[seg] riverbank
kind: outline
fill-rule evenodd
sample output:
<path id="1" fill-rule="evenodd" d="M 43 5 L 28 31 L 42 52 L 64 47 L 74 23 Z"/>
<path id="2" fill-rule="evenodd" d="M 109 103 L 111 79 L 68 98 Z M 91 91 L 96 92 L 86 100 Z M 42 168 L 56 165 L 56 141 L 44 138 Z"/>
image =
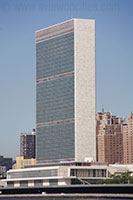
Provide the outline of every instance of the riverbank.
<path id="1" fill-rule="evenodd" d="M 67 194 L 61 193 L 63 194 L 16 194 L 10 195 L 12 194 L 6 195 L 0 195 L 0 199 L 5 199 L 20 198 L 24 199 L 25 198 L 68 198 L 72 199 L 77 198 L 75 199 L 79 198 L 81 199 L 86 198 L 84 199 L 89 198 L 109 198 L 109 199 L 113 198 L 117 199 L 116 198 L 120 199 L 118 198 L 125 199 L 133 199 L 133 194 Z"/>
<path id="2" fill-rule="evenodd" d="M 19 195 L 23 194 L 36 195 L 45 194 L 49 195 L 62 194 L 66 195 L 71 194 L 71 195 L 80 194 L 89 194 L 87 195 L 94 194 L 115 194 L 119 194 L 123 195 L 125 194 L 129 194 L 133 195 L 133 184 L 100 184 L 92 184 L 88 185 L 75 185 L 57 186 L 53 186 L 29 187 L 17 187 L 9 188 L 11 187 L 1 188 L 0 191 L 0 195 Z"/>

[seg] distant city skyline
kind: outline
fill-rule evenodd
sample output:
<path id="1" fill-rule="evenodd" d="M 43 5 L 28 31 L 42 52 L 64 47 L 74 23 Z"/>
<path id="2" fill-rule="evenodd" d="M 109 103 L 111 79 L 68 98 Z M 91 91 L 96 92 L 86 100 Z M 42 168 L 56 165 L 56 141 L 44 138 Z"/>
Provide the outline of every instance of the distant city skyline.
<path id="1" fill-rule="evenodd" d="M 105 111 L 109 111 L 114 115 L 121 117 L 128 117 L 133 109 L 132 77 L 133 71 L 133 61 L 132 57 L 133 47 L 133 29 L 132 25 L 133 17 L 133 0 L 107 0 L 109 1 L 103 0 L 99 1 L 95 0 L 83 1 L 77 0 L 59 1 L 57 0 L 53 1 L 47 0 L 42 2 L 41 0 L 36 1 L 34 0 L 30 1 L 2 0 L 0 2 L 0 75 L 0 89 L 1 93 L 0 106 L 1 113 L 0 118 L 1 125 L 0 142 L 0 155 L 2 155 L 15 158 L 19 153 L 19 137 L 21 132 L 31 132 L 34 127 L 35 129 L 35 98 L 36 94 L 35 81 L 36 77 L 35 68 L 36 63 L 35 48 L 35 31 L 61 22 L 73 18 L 79 18 L 96 19 L 96 91 L 97 107 L 96 111 L 101 111 L 103 107 Z"/>

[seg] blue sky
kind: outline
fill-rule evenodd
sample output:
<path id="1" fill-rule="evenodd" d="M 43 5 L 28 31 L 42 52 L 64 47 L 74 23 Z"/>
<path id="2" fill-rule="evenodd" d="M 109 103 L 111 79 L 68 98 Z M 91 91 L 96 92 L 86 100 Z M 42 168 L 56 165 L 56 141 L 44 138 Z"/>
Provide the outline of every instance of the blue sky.
<path id="1" fill-rule="evenodd" d="M 105 111 L 111 111 L 114 115 L 128 117 L 133 109 L 133 92 L 132 88 L 133 64 L 133 0 L 37 0 L 0 0 L 0 92 L 1 96 L 0 101 L 0 125 L 1 129 L 0 134 L 0 155 L 9 156 L 14 157 L 19 154 L 19 141 L 21 132 L 31 132 L 35 125 L 35 98 L 36 94 L 35 89 L 35 78 L 36 74 L 35 69 L 36 64 L 35 53 L 35 31 L 72 18 L 81 18 L 96 19 L 96 81 L 97 107 L 97 111 L 101 111 L 102 107 L 104 107 Z"/>

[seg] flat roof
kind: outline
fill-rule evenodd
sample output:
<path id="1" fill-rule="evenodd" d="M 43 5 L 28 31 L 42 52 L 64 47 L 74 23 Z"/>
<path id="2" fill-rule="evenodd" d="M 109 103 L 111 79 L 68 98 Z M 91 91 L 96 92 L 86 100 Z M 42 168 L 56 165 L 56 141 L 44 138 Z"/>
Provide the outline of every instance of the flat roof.
<path id="1" fill-rule="evenodd" d="M 42 31 L 46 29 L 54 27 L 58 25 L 60 25 L 67 22 L 77 20 L 75 19 L 86 20 L 94 20 L 95 22 L 95 19 L 91 19 L 81 18 L 73 18 L 66 20 L 62 22 L 60 22 L 56 24 L 49 26 L 45 28 L 40 29 L 34 32 L 36 32 L 36 33 L 40 31 Z"/>

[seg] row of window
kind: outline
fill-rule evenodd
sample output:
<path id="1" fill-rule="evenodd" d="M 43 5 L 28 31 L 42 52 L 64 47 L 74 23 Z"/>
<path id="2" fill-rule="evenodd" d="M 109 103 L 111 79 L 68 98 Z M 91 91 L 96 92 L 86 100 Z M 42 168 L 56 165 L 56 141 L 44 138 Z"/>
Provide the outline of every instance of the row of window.
<path id="1" fill-rule="evenodd" d="M 44 127 L 49 126 L 47 127 L 52 126 L 59 125 L 63 124 L 74 123 L 74 118 L 64 118 L 66 119 L 62 119 L 53 121 L 41 122 L 43 123 L 37 123 L 37 127 L 39 128 L 40 127 Z"/>
<path id="2" fill-rule="evenodd" d="M 46 108 L 49 104 L 49 106 L 56 105 L 56 106 L 60 105 L 64 105 L 65 107 L 65 105 L 69 106 L 67 105 L 72 106 L 74 103 L 74 99 L 72 95 L 71 96 L 63 95 L 65 96 L 61 96 L 59 100 L 59 97 L 54 98 L 54 100 L 50 98 L 40 101 L 40 99 L 36 101 L 40 103 L 38 104 L 37 102 L 37 107 L 39 108 L 43 108 L 45 104 Z M 72 100 L 73 98 L 73 102 Z"/>
<path id="3" fill-rule="evenodd" d="M 37 43 L 37 46 L 41 48 L 43 48 L 44 44 L 46 46 L 57 44 L 60 42 L 62 43 L 63 42 L 72 40 L 74 37 L 74 33 L 73 32 L 71 33 L 65 34 L 51 39 L 43 41 L 39 43 Z"/>
<path id="4" fill-rule="evenodd" d="M 74 124 L 72 123 L 68 123 L 66 124 L 62 124 L 53 126 L 37 128 L 37 159 L 49 160 L 50 159 L 57 159 L 64 158 L 65 155 L 65 158 L 70 158 L 74 157 Z"/>
<path id="5" fill-rule="evenodd" d="M 73 86 L 74 80 L 74 76 L 72 73 L 71 75 L 69 74 L 68 76 L 62 77 L 57 78 L 59 79 L 49 81 L 47 82 L 43 82 L 43 85 L 42 83 L 37 85 L 37 87 L 44 89 L 46 88 L 44 87 L 49 88 L 50 86 L 52 90 L 54 86 L 56 90 L 56 87 L 58 89 L 60 87 L 64 86 L 64 88 L 66 84 L 72 84 Z"/>
<path id="6" fill-rule="evenodd" d="M 74 158 L 74 152 L 70 151 L 72 152 L 69 152 L 69 149 L 67 149 L 64 151 L 63 152 L 61 148 L 61 151 L 56 153 L 56 154 L 51 153 L 53 152 L 45 151 L 43 148 L 42 153 L 42 155 L 39 151 L 39 154 L 37 151 L 37 158 L 38 162 L 40 159 L 41 161 L 44 160 L 55 160 L 68 159 L 66 160 Z M 56 147 L 55 149 L 52 150 L 55 151 Z M 48 154 L 46 155 L 43 154 Z M 67 154 L 66 152 L 67 150 Z"/>
<path id="7" fill-rule="evenodd" d="M 41 100 L 45 101 L 46 99 L 46 103 L 48 99 L 49 100 L 56 99 L 56 101 L 65 99 L 66 96 L 66 99 L 68 95 L 69 98 L 73 98 L 74 94 L 74 89 L 72 88 L 67 87 L 67 88 L 65 87 L 61 89 L 59 88 L 57 89 L 54 87 L 48 90 L 48 88 L 46 88 L 46 91 L 45 88 L 37 88 L 37 101 L 39 101 L 41 102 Z M 40 102 L 36 102 L 38 103 Z M 45 92 L 45 95 L 44 93 Z"/>
<path id="8" fill-rule="evenodd" d="M 66 92 L 71 92 L 75 93 L 74 92 L 73 82 L 69 83 L 71 84 L 64 85 L 62 85 L 66 83 L 63 82 L 61 83 L 59 83 L 61 84 L 57 86 L 55 85 L 51 85 L 48 83 L 45 84 L 45 82 L 42 86 L 44 87 L 40 87 L 40 85 L 37 86 L 37 97 L 46 97 L 47 94 L 47 96 L 50 95 L 59 95 L 61 93 L 65 94 L 63 93 Z M 45 91 L 45 95 L 44 93 Z"/>
<path id="9" fill-rule="evenodd" d="M 37 117 L 39 117 L 40 115 L 40 117 L 44 115 L 48 115 L 43 117 L 45 118 L 48 117 L 52 115 L 53 115 L 53 117 L 66 115 L 70 115 L 71 114 L 73 116 L 74 114 L 74 108 L 69 108 L 71 107 L 66 108 L 62 107 L 63 108 L 58 108 L 55 110 L 50 109 L 50 110 L 47 111 L 39 109 L 41 110 L 38 111 L 37 109 Z M 70 117 L 68 118 L 74 118 L 72 117 Z"/>
<path id="10" fill-rule="evenodd" d="M 72 36 L 74 36 L 73 33 L 70 33 L 66 34 L 59 36 L 56 37 L 48 40 L 43 41 L 39 43 L 37 43 L 37 46 L 41 48 L 43 48 L 44 44 L 46 46 L 48 46 L 60 43 L 65 42 L 72 40 L 73 40 L 74 37 Z"/>
<path id="11" fill-rule="evenodd" d="M 51 70 L 56 70 L 57 66 L 62 66 L 57 69 L 57 71 L 61 71 L 63 74 L 63 64 L 69 63 L 67 62 L 69 61 L 70 63 L 70 58 L 72 63 L 74 61 L 73 56 L 74 58 L 73 51 L 73 37 L 70 37 L 74 34 L 66 34 L 68 35 L 57 37 L 55 41 L 55 37 L 53 41 L 53 39 L 39 43 L 38 42 L 36 49 L 37 47 L 37 78 L 41 78 L 52 75 L 52 74 L 56 74 L 58 72 L 54 72 Z M 39 74 L 39 70 L 43 70 L 40 72 Z M 68 68 L 68 66 L 64 67 L 67 68 Z M 72 67 L 71 65 L 70 69 Z M 65 71 L 67 70 L 65 69 L 64 69 Z M 62 39 L 63 38 L 65 39 Z"/>
<path id="12" fill-rule="evenodd" d="M 71 69 L 70 71 L 72 71 L 74 67 L 73 68 L 74 63 L 73 60 L 69 60 L 68 62 L 63 62 L 51 64 L 47 64 L 46 66 L 43 64 L 37 68 L 37 74 L 44 72 L 47 73 L 57 72 L 57 75 L 59 73 L 60 74 L 62 70 L 66 70 Z"/>
<path id="13" fill-rule="evenodd" d="M 68 61 L 70 62 L 74 62 L 73 53 L 69 54 L 71 55 L 61 54 L 60 53 L 57 60 L 57 57 L 53 57 L 52 55 L 51 59 L 47 60 L 49 59 L 38 58 L 40 59 L 37 58 L 37 70 L 41 68 L 42 67 L 46 67 L 51 68 L 51 67 L 56 65 L 56 64 L 63 65 L 68 63 Z M 50 67 L 47 66 L 52 66 Z"/>
<path id="14" fill-rule="evenodd" d="M 50 130 L 51 134 L 55 131 L 58 133 L 59 132 L 65 130 L 67 131 L 68 129 L 68 131 L 72 129 L 73 128 L 74 130 L 74 123 L 72 122 L 70 122 L 69 125 L 67 123 L 52 125 L 54 126 L 43 127 L 37 128 L 38 134 L 36 135 L 40 134 L 44 134 L 44 131 L 46 134 L 48 130 L 48 133 Z"/>
<path id="15" fill-rule="evenodd" d="M 61 83 L 60 83 L 59 87 L 55 85 L 56 86 L 52 85 L 49 85 L 49 88 L 48 85 L 49 84 L 48 82 L 47 87 L 45 87 L 46 85 L 43 85 L 42 89 L 39 84 L 39 86 L 37 86 L 37 97 L 45 97 L 49 95 L 53 95 L 57 96 L 62 93 L 63 93 L 64 96 L 65 94 L 64 95 L 65 92 L 74 93 L 74 88 L 72 84 L 74 83 L 68 84 L 68 86 L 61 84 L 64 83 L 64 82 Z M 44 93 L 45 91 L 45 95 Z"/>
<path id="16" fill-rule="evenodd" d="M 74 117 L 74 113 L 72 112 L 70 113 L 65 113 L 61 114 L 61 113 L 58 115 L 54 113 L 53 112 L 52 114 L 45 117 L 43 115 L 39 117 L 37 115 L 37 125 L 38 123 L 49 122 L 59 120 L 63 119 L 61 120 L 66 119 L 72 117 Z M 54 116 L 51 115 L 53 114 Z"/>
<path id="17" fill-rule="evenodd" d="M 73 130 L 74 129 L 71 129 L 67 130 L 64 131 L 64 130 L 58 132 L 54 131 L 52 133 L 50 132 L 51 133 L 48 132 L 44 134 L 39 134 L 37 137 L 38 142 L 43 142 L 42 140 L 44 140 L 44 144 L 46 143 L 46 145 L 47 145 L 53 141 L 56 142 L 52 145 L 54 145 L 58 144 L 58 146 L 62 146 L 62 144 L 66 143 L 66 141 L 69 141 L 69 143 L 65 144 L 65 146 L 70 145 L 71 141 L 73 143 L 72 135 L 69 135 L 69 132 L 70 134 Z M 60 144 L 58 141 L 60 138 Z M 56 138 L 54 138 L 55 136 L 56 134 Z M 42 139 L 41 138 L 42 136 Z M 65 139 L 65 142 L 64 140 Z"/>
<path id="18" fill-rule="evenodd" d="M 68 118 L 73 118 L 74 114 L 74 108 L 72 107 L 73 108 L 69 107 L 66 107 L 68 108 L 61 107 L 63 108 L 57 108 L 54 110 L 55 109 L 51 110 L 53 109 L 46 110 L 42 109 L 44 110 L 39 109 L 41 110 L 37 110 L 37 115 L 36 115 L 39 120 L 39 116 L 41 119 L 43 116 L 43 115 L 47 115 L 48 116 L 44 116 L 44 119 L 45 118 L 53 115 L 53 118 L 57 116 L 61 116 L 60 117 L 64 115 L 69 115 L 70 116 L 70 113 L 72 117 L 67 117 Z M 60 119 L 62 119 L 61 117 Z"/>
<path id="19" fill-rule="evenodd" d="M 44 87 L 42 90 L 41 88 L 37 88 L 37 103 L 46 101 L 47 103 L 47 100 L 52 100 L 52 99 L 56 101 L 60 100 L 62 100 L 60 99 L 65 100 L 65 96 L 67 99 L 67 95 L 69 98 L 73 98 L 74 96 L 74 90 L 72 87 L 71 90 L 68 86 L 68 88 L 65 87 L 61 89 L 59 88 L 58 87 L 57 91 L 55 87 L 52 88 L 48 90 L 46 87 L 46 91 Z M 45 96 L 44 94 L 45 91 Z"/>
<path id="20" fill-rule="evenodd" d="M 54 114 L 55 115 L 52 117 L 60 116 L 64 115 L 62 114 L 66 115 L 64 114 L 69 115 L 71 114 L 73 116 L 74 115 L 73 111 L 74 113 L 74 108 L 69 107 L 65 108 L 63 106 L 62 108 L 58 108 L 54 110 L 51 109 L 47 110 L 41 110 L 40 108 L 39 112 L 37 109 L 37 117 L 41 116 L 40 117 L 43 115 L 45 115 L 50 116 Z M 69 117 L 69 118 L 73 118 L 73 117 Z M 47 116 L 43 116 L 45 117 Z"/>
<path id="21" fill-rule="evenodd" d="M 69 105 L 73 105 L 74 103 L 74 96 L 72 95 L 66 95 L 59 97 L 60 96 L 52 97 L 52 96 L 46 99 L 42 98 L 39 98 L 37 101 L 37 107 L 39 108 L 43 108 L 48 106 L 49 103 L 49 107 L 50 106 L 56 105 L 58 107 L 59 104 L 63 104 L 62 105 L 64 104 L 64 106 L 67 105 L 65 106 Z M 68 97 L 66 100 L 65 97 L 66 97 L 68 96 Z M 52 99 L 52 98 L 54 98 L 53 102 Z"/>
<path id="22" fill-rule="evenodd" d="M 44 180 L 34 180 L 34 186 L 40 187 L 38 186 L 43 186 L 43 184 Z M 49 182 L 50 187 L 51 186 L 58 185 L 58 179 L 50 179 Z M 21 187 L 27 187 L 28 185 L 28 181 L 19 181 L 20 188 Z M 14 181 L 10 181 L 10 183 L 8 180 L 7 185 L 9 187 L 14 187 L 15 183 Z"/>
<path id="23" fill-rule="evenodd" d="M 43 50 L 47 48 L 47 49 L 51 49 L 52 46 L 56 46 L 60 48 L 62 45 L 63 43 L 65 46 L 69 44 L 73 44 L 74 42 L 74 38 L 72 37 L 68 37 L 70 38 L 65 38 L 65 40 L 58 40 L 58 38 L 56 42 L 51 42 L 51 40 L 46 40 L 50 43 L 48 44 L 46 44 L 46 41 L 36 44 L 36 47 L 39 49 Z"/>
<path id="24" fill-rule="evenodd" d="M 59 113 L 60 112 L 72 112 L 70 111 L 74 112 L 74 108 L 73 103 L 71 105 L 66 103 L 61 103 L 64 101 L 60 102 L 62 101 L 58 102 L 62 104 L 55 104 L 54 106 L 54 104 L 50 106 L 49 105 L 44 107 L 40 107 L 38 108 L 37 106 L 37 115 L 38 115 L 41 114 L 39 115 L 46 113 L 44 114 L 49 114 L 57 112 Z"/>
<path id="25" fill-rule="evenodd" d="M 18 178 L 27 178 L 40 177 L 55 176 L 59 175 L 58 174 L 58 173 L 57 169 L 51 169 L 53 170 L 49 169 L 51 170 L 39 170 L 29 171 L 23 172 L 25 171 L 21 172 L 8 172 L 8 177 L 9 179 Z"/>
<path id="26" fill-rule="evenodd" d="M 52 65 L 48 66 L 46 65 L 45 67 L 44 64 L 39 68 L 37 70 L 37 80 L 40 79 L 48 77 L 55 75 L 62 74 L 68 72 L 70 72 L 74 70 L 74 63 L 71 62 L 71 64 L 66 64 L 65 62 L 63 63 L 60 62 L 60 65 L 56 64 L 58 65 L 54 64 L 56 63 L 52 64 L 53 67 L 50 66 Z"/>
<path id="27" fill-rule="evenodd" d="M 74 39 L 73 36 L 72 36 L 68 34 L 64 39 L 57 37 L 56 36 L 56 40 L 54 42 L 50 39 L 51 40 L 44 41 L 40 43 L 38 43 L 36 44 L 36 48 L 42 50 L 42 51 L 47 48 L 47 49 L 51 49 L 53 45 L 54 46 L 55 46 L 59 47 L 63 45 L 62 44 L 66 45 L 69 44 L 73 44 L 74 43 Z"/>
<path id="28" fill-rule="evenodd" d="M 59 52 L 55 54 L 51 55 L 49 53 L 49 57 L 48 55 L 47 57 L 43 55 L 44 56 L 39 55 L 41 56 L 37 57 L 37 68 L 38 66 L 38 65 L 44 62 L 45 62 L 45 65 L 49 64 L 55 60 L 53 59 L 59 59 L 55 61 L 58 63 L 60 60 L 60 62 L 66 60 L 67 59 L 68 60 L 70 56 L 71 60 L 73 58 L 73 54 L 74 54 L 73 50 L 70 51 L 65 52 L 61 51 L 63 52 Z"/>
<path id="29" fill-rule="evenodd" d="M 106 177 L 106 170 L 102 169 L 71 169 L 70 174 L 70 176 L 83 177 Z"/>
<path id="30" fill-rule="evenodd" d="M 52 54 L 52 52 L 53 54 L 55 50 L 57 54 L 57 52 L 65 51 L 69 51 L 74 48 L 74 45 L 73 38 L 69 38 L 66 42 L 61 41 L 57 41 L 59 42 L 55 44 L 51 43 L 49 43 L 51 44 L 47 46 L 45 42 L 40 43 L 42 44 L 37 44 L 36 47 L 36 53 L 37 57 L 41 55 L 41 53 L 45 52 L 43 53 L 46 53 L 42 55 L 45 56 Z"/>
<path id="31" fill-rule="evenodd" d="M 42 99 L 42 98 L 37 101 L 40 103 L 37 103 L 37 108 L 44 108 L 45 105 L 45 108 L 49 106 L 51 106 L 49 107 L 55 106 L 59 107 L 60 104 L 61 108 L 63 106 L 68 106 L 66 107 L 71 106 L 73 106 L 74 102 L 74 97 L 73 96 L 69 96 L 69 98 L 64 98 L 66 97 L 68 96 L 63 96 L 65 97 L 59 97 L 61 98 L 58 97 L 54 98 L 53 102 L 51 98 L 49 98 L 45 100 Z"/>
<path id="32" fill-rule="evenodd" d="M 74 42 L 73 38 L 70 37 L 70 38 L 64 41 L 58 40 L 58 42 L 54 43 L 49 43 L 49 45 L 46 45 L 45 42 L 43 42 L 39 44 L 36 45 L 36 48 L 40 51 L 48 51 L 52 50 L 52 47 L 54 47 L 54 49 L 58 49 L 67 47 L 68 46 L 74 46 Z"/>
<path id="33" fill-rule="evenodd" d="M 39 58 L 43 57 L 47 59 L 48 57 L 54 55 L 52 56 L 56 55 L 54 56 L 58 55 L 63 54 L 63 52 L 67 54 L 69 52 L 73 52 L 74 49 L 73 44 L 74 43 L 68 43 L 66 44 L 62 43 L 60 47 L 56 46 L 53 45 L 51 48 L 52 49 L 45 48 L 42 50 L 41 48 L 41 51 L 38 47 L 37 51 L 36 56 Z"/>
<path id="34" fill-rule="evenodd" d="M 39 148 L 37 149 L 42 150 L 42 154 L 43 156 L 43 151 L 50 156 L 51 155 L 53 157 L 57 156 L 56 158 L 61 156 L 65 154 L 66 150 L 67 152 L 67 158 L 69 153 L 70 155 L 72 151 L 73 150 L 69 148 L 74 148 L 72 147 L 73 143 L 71 140 L 71 143 L 69 145 L 65 145 L 65 142 L 61 144 L 57 143 L 54 144 L 52 148 L 54 150 L 52 151 L 48 151 L 50 150 L 46 148 L 49 148 L 49 145 L 53 144 L 53 140 L 52 142 L 46 143 L 44 147 L 45 148 Z M 40 145 L 42 144 L 40 141 Z M 70 142 L 70 140 L 67 141 Z M 39 154 L 41 154 L 40 151 Z"/>
<path id="35" fill-rule="evenodd" d="M 74 77 L 72 76 L 68 76 L 70 77 L 66 77 L 55 80 L 50 81 L 46 83 L 40 84 L 37 85 L 37 123 L 46 122 L 46 121 L 63 119 L 66 118 L 73 118 L 74 116 L 74 93 L 73 84 Z"/>
<path id="36" fill-rule="evenodd" d="M 64 103 L 64 106 L 67 105 L 65 106 L 69 105 L 73 105 L 74 103 L 74 96 L 72 95 L 67 94 L 63 96 L 51 96 L 45 99 L 43 98 L 38 98 L 37 101 L 37 108 L 44 108 L 48 106 L 51 106 L 56 105 L 58 107 L 59 104 L 63 105 Z M 66 100 L 65 98 L 66 96 Z M 53 102 L 52 100 L 53 98 Z"/>
<path id="37" fill-rule="evenodd" d="M 67 75 L 66 73 L 71 73 L 73 69 L 73 64 L 71 68 L 71 66 L 66 68 L 66 67 L 60 69 L 56 69 L 56 68 L 51 71 L 48 70 L 47 73 L 45 70 L 41 71 L 38 71 L 36 75 L 37 75 L 37 80 L 36 78 L 37 82 L 37 83 L 42 80 L 45 82 L 46 81 L 50 81 L 50 79 L 57 79 L 62 77 L 60 76 L 65 76 L 63 77 L 68 76 L 70 76 L 70 74 Z"/>

